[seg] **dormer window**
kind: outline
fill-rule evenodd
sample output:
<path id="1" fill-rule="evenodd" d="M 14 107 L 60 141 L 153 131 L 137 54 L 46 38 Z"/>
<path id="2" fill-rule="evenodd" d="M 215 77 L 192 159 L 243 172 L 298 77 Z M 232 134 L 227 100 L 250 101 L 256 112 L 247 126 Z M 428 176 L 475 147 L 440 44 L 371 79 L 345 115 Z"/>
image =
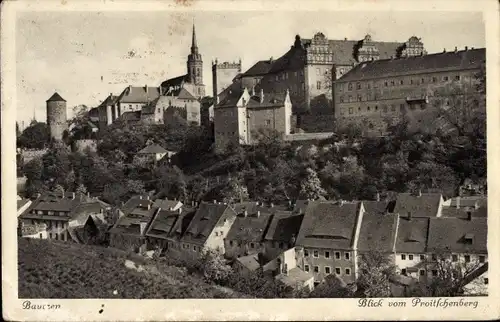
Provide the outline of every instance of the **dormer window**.
<path id="1" fill-rule="evenodd" d="M 473 234 L 466 234 L 464 237 L 464 243 L 469 245 L 473 244 L 473 238 L 474 238 Z"/>

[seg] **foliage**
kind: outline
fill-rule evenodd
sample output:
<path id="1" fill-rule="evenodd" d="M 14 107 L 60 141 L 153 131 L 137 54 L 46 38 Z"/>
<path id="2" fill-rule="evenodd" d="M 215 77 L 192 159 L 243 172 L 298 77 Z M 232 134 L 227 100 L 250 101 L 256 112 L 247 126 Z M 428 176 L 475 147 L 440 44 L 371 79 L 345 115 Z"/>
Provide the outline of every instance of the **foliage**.
<path id="1" fill-rule="evenodd" d="M 42 149 L 46 147 L 49 142 L 50 136 L 49 129 L 46 123 L 34 121 L 17 137 L 17 147 L 29 149 Z"/>
<path id="2" fill-rule="evenodd" d="M 321 183 L 315 170 L 310 168 L 306 168 L 304 176 L 300 183 L 300 190 L 299 194 L 301 198 L 311 200 L 315 200 L 325 196 L 327 192 L 322 188 Z"/>
<path id="3" fill-rule="evenodd" d="M 309 297 L 314 298 L 347 298 L 354 297 L 354 289 L 351 285 L 347 285 L 338 275 L 332 274 L 327 277 L 324 282 L 318 285 L 309 295 Z"/>
<path id="4" fill-rule="evenodd" d="M 102 247 L 70 244 L 62 242 L 32 239 L 19 239 L 19 259 L 18 263 L 19 285 L 19 298 L 99 298 L 136 299 L 221 298 L 236 297 L 234 294 L 204 282 L 201 278 L 174 267 L 159 265 L 147 261 L 129 257 L 126 252 Z M 127 268 L 124 264 L 126 259 L 132 260 L 137 263 L 141 264 L 142 271 Z"/>
<path id="5" fill-rule="evenodd" d="M 376 251 L 371 251 L 360 255 L 359 274 L 356 283 L 357 289 L 356 294 L 361 297 L 389 297 L 391 294 L 390 286 L 391 282 L 391 277 L 396 273 L 396 268 L 387 255 Z"/>

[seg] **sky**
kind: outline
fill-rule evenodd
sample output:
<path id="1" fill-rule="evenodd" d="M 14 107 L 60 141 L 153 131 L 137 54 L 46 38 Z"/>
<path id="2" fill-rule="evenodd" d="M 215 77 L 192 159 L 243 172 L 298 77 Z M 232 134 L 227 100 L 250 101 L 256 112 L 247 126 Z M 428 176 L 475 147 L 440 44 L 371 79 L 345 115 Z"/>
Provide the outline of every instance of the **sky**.
<path id="1" fill-rule="evenodd" d="M 192 26 L 195 21 L 198 46 L 204 62 L 203 75 L 207 94 L 212 92 L 211 62 L 216 58 L 221 61 L 238 61 L 241 57 L 243 72 L 259 60 L 279 57 L 287 51 L 293 43 L 295 35 L 299 34 L 303 38 L 311 38 L 317 32 L 322 31 L 327 38 L 359 40 L 369 33 L 374 41 L 405 41 L 413 35 L 420 37 L 429 53 L 468 47 L 480 48 L 486 45 L 483 19 L 481 12 L 458 12 L 372 11 L 362 12 L 308 11 L 304 12 L 284 11 L 221 11 L 213 12 L 175 11 L 131 11 L 31 12 L 17 12 L 16 36 L 17 121 L 26 126 L 35 114 L 38 121 L 46 121 L 45 102 L 56 90 L 67 101 L 69 118 L 73 106 L 84 104 L 94 108 L 111 93 L 118 95 L 127 85 L 144 86 L 157 86 L 165 79 L 178 76 L 186 73 L 186 60 L 190 50 Z M 129 57 L 130 50 L 136 53 L 134 57 Z"/>

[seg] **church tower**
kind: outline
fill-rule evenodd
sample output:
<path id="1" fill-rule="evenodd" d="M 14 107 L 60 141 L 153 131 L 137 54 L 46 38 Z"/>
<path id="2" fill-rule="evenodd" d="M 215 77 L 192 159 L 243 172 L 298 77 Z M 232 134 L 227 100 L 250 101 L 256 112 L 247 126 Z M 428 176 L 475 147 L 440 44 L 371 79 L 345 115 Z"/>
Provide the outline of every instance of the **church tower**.
<path id="1" fill-rule="evenodd" d="M 188 57 L 187 68 L 188 82 L 197 85 L 203 85 L 203 63 L 202 58 L 199 52 L 196 39 L 195 25 L 193 23 L 192 39 L 191 52 Z"/>

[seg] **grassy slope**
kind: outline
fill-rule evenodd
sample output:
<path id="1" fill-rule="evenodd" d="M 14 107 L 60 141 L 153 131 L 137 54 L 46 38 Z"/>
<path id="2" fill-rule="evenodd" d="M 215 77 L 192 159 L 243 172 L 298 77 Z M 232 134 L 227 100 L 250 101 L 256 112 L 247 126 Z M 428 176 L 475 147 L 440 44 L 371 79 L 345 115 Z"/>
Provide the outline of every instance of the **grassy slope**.
<path id="1" fill-rule="evenodd" d="M 146 270 L 141 272 L 125 267 L 126 254 L 106 248 L 81 245 L 53 241 L 20 239 L 19 244 L 18 266 L 19 270 L 19 298 L 128 298 L 132 299 L 145 298 L 227 298 L 236 297 L 235 293 L 223 288 L 205 283 L 202 279 L 194 275 L 190 275 L 183 269 L 167 266 L 145 261 L 141 263 Z"/>

